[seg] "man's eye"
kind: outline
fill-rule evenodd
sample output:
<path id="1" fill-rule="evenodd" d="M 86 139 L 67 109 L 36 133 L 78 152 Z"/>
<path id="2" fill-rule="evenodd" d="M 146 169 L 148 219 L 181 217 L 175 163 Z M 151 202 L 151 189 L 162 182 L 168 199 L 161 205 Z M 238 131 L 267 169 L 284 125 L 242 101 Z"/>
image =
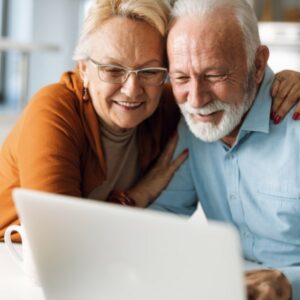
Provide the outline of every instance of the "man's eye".
<path id="1" fill-rule="evenodd" d="M 188 76 L 181 75 L 179 76 L 171 76 L 171 80 L 175 83 L 185 83 L 189 81 L 190 77 Z"/>
<path id="2" fill-rule="evenodd" d="M 208 74 L 204 76 L 205 80 L 207 80 L 211 82 L 217 82 L 225 80 L 227 78 L 227 74 Z"/>

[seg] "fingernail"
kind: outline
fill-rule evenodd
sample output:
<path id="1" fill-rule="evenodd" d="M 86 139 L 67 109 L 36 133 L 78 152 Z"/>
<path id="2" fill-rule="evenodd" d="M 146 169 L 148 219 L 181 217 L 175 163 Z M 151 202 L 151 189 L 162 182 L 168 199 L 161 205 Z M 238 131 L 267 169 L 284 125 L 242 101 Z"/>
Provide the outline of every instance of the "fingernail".
<path id="1" fill-rule="evenodd" d="M 279 124 L 282 118 L 279 116 L 275 116 L 274 120 L 274 124 Z"/>
<path id="2" fill-rule="evenodd" d="M 275 116 L 276 116 L 275 112 L 271 112 L 270 119 L 273 120 L 274 120 Z"/>
<path id="3" fill-rule="evenodd" d="M 294 121 L 295 120 L 300 120 L 300 113 L 296 112 L 295 112 L 292 117 Z"/>
<path id="4" fill-rule="evenodd" d="M 182 153 L 184 154 L 188 154 L 189 153 L 189 149 L 187 147 L 185 150 L 184 149 Z"/>

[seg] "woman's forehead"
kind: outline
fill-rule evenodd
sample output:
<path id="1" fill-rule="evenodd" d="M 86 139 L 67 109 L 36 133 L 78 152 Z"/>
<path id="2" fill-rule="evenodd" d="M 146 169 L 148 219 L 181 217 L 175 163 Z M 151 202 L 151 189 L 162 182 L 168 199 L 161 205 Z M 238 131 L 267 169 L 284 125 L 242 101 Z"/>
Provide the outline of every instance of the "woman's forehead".
<path id="1" fill-rule="evenodd" d="M 117 61 L 124 62 L 128 61 L 129 64 L 141 64 L 145 61 L 154 60 L 162 61 L 165 48 L 164 39 L 157 30 L 145 22 L 133 20 L 123 17 L 113 17 L 107 21 L 91 34 L 89 45 L 89 53 L 95 60 L 99 61 L 103 58 L 115 59 Z"/>

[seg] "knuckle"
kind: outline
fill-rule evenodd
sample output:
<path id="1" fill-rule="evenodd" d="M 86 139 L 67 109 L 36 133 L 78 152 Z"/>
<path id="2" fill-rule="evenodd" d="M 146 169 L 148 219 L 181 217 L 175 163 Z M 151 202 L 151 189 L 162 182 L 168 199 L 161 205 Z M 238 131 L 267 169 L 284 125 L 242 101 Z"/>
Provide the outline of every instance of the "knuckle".
<path id="1" fill-rule="evenodd" d="M 297 101 L 297 99 L 295 99 L 292 97 L 287 97 L 285 101 L 285 103 L 289 104 L 290 105 L 294 105 Z"/>
<path id="2" fill-rule="evenodd" d="M 284 101 L 286 97 L 286 93 L 282 91 L 280 91 L 277 97 L 282 101 Z"/>

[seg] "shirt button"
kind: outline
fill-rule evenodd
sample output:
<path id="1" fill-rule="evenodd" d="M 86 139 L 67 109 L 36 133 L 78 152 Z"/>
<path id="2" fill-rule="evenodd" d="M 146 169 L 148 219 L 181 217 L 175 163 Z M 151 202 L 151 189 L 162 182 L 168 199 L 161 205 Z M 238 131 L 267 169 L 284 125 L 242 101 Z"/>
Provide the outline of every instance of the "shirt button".
<path id="1" fill-rule="evenodd" d="M 230 196 L 230 200 L 236 200 L 236 198 L 237 198 L 235 194 L 231 194 Z"/>
<path id="2" fill-rule="evenodd" d="M 243 234 L 244 238 L 251 238 L 251 235 L 248 231 L 244 231 Z"/>

